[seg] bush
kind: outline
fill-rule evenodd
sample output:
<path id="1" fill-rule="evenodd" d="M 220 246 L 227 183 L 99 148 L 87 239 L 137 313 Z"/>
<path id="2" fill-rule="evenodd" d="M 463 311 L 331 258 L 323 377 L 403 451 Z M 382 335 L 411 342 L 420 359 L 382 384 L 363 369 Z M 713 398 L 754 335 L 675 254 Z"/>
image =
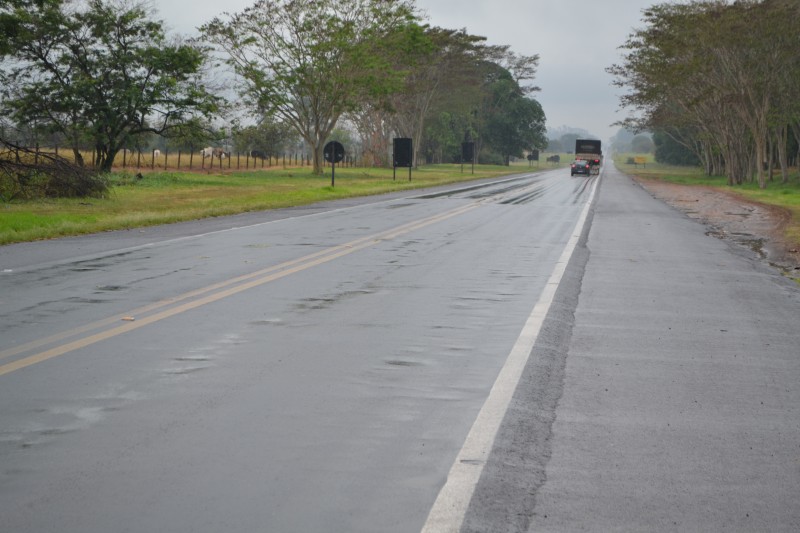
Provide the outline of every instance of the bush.
<path id="1" fill-rule="evenodd" d="M 107 180 L 94 171 L 85 168 L 57 155 L 37 152 L 0 140 L 0 200 L 7 202 L 14 200 L 26 200 L 44 198 L 68 198 L 105 197 L 108 192 Z"/>

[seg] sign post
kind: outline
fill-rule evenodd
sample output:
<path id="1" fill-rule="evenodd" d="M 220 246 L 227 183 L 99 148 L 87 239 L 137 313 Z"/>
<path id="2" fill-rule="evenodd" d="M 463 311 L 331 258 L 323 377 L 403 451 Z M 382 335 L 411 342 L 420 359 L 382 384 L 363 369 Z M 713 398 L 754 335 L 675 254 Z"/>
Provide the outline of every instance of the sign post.
<path id="1" fill-rule="evenodd" d="M 472 174 L 474 174 L 475 155 L 474 150 L 474 142 L 462 142 L 462 154 L 461 171 L 463 174 L 463 169 L 464 161 L 472 161 Z"/>
<path id="2" fill-rule="evenodd" d="M 330 141 L 324 146 L 323 153 L 324 159 L 332 165 L 332 171 L 331 186 L 335 187 L 335 164 L 342 161 L 344 159 L 345 151 L 343 145 L 337 141 Z"/>

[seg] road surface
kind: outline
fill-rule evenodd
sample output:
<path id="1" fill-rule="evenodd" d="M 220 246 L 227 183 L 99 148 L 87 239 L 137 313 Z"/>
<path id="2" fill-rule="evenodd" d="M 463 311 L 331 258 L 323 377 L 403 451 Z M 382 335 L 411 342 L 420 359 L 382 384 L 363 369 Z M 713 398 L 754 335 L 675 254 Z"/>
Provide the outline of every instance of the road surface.
<path id="1" fill-rule="evenodd" d="M 0 531 L 75 532 L 136 531 L 366 531 L 763 530 L 797 530 L 800 492 L 800 367 L 796 328 L 800 307 L 797 287 L 744 252 L 705 235 L 702 227 L 653 199 L 609 166 L 599 178 L 571 178 L 567 169 L 534 172 L 494 182 L 151 229 L 0 248 Z"/>

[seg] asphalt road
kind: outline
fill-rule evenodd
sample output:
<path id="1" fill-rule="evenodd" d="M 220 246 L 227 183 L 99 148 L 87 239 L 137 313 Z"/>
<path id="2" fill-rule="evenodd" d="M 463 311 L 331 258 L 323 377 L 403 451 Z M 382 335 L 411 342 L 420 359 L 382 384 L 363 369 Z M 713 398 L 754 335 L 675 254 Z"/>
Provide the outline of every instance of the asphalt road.
<path id="1" fill-rule="evenodd" d="M 137 531 L 419 531 L 475 419 L 584 214 L 597 180 L 573 179 L 562 169 L 485 184 L 298 210 L 203 223 L 8 247 L 0 255 L 2 298 L 0 370 L 0 530 L 80 532 Z"/>
<path id="2" fill-rule="evenodd" d="M 662 204 L 609 166 L 600 178 L 570 177 L 568 170 L 543 171 L 455 191 L 437 190 L 120 233 L 0 248 L 0 531 L 117 532 L 361 531 L 780 530 L 800 530 L 800 351 L 797 332 L 800 303 L 799 289 L 746 251 L 705 235 L 705 228 Z"/>

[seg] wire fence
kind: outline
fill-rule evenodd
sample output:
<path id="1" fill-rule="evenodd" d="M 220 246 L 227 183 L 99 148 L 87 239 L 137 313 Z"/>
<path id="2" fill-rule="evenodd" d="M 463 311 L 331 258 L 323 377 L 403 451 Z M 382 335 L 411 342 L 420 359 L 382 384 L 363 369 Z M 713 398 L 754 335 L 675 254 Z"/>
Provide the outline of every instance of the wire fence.
<path id="1" fill-rule="evenodd" d="M 215 155 L 209 155 L 197 150 L 181 151 L 155 150 L 147 151 L 122 149 L 118 152 L 112 165 L 114 169 L 195 171 L 226 170 L 257 170 L 275 168 L 303 167 L 314 165 L 309 154 L 296 153 L 268 154 L 258 151 L 234 152 L 215 151 Z M 75 162 L 74 150 L 57 146 L 51 147 L 37 146 L 28 149 L 35 154 L 52 154 Z M 93 151 L 78 151 L 86 165 L 94 165 L 97 154 Z M 352 156 L 347 156 L 337 167 L 357 167 L 357 159 Z M 13 152 L 5 155 L 14 157 Z"/>

